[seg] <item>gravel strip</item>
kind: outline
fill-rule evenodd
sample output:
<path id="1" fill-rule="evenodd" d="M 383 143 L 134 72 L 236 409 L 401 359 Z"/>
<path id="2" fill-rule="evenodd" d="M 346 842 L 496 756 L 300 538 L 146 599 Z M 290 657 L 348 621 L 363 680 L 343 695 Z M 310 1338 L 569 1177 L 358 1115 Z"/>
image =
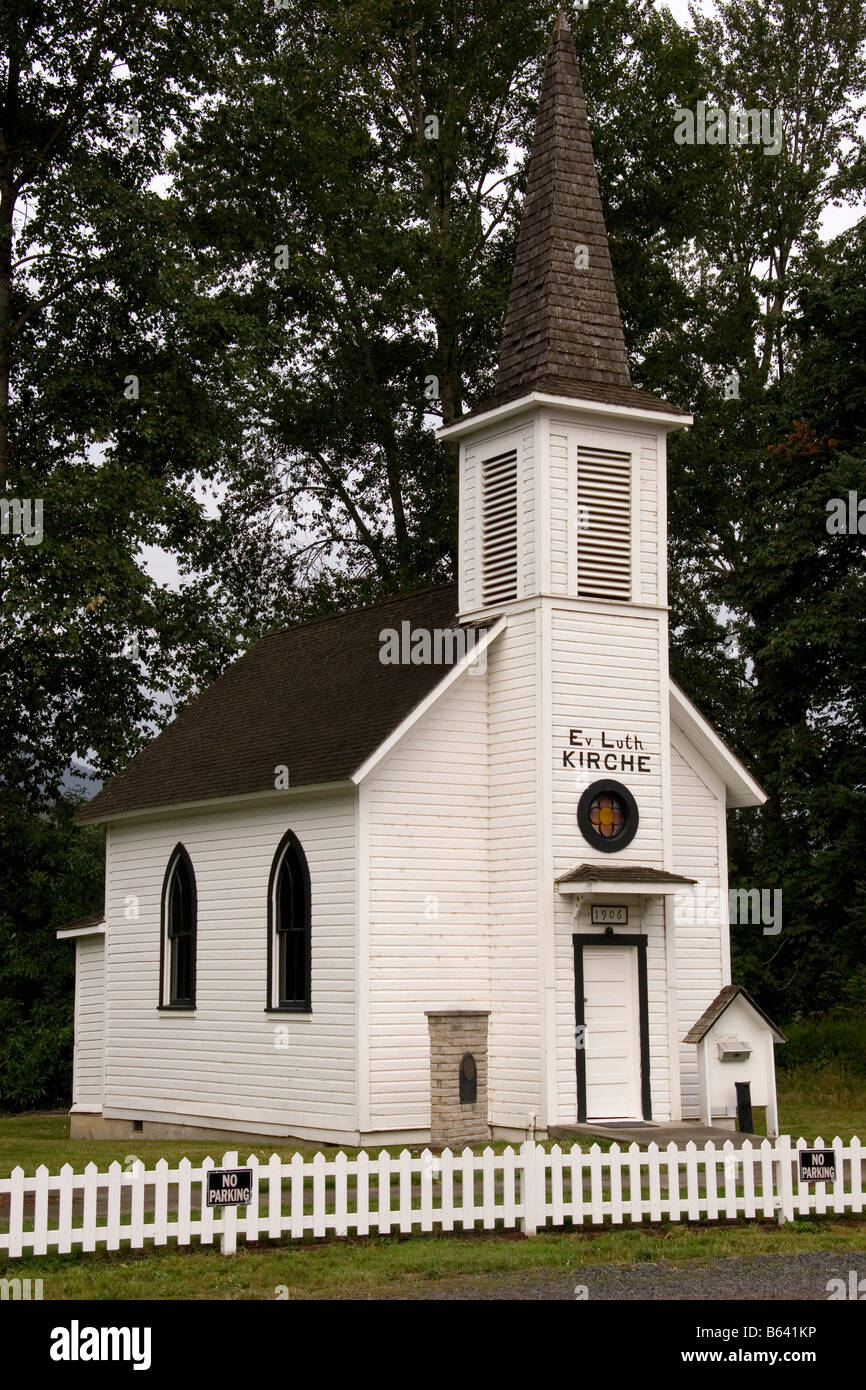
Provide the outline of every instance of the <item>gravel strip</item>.
<path id="1" fill-rule="evenodd" d="M 866 1248 L 835 1253 L 817 1251 L 796 1255 L 765 1255 L 723 1258 L 680 1266 L 652 1263 L 633 1265 L 574 1267 L 567 1271 L 535 1270 L 485 1276 L 458 1276 L 442 1281 L 431 1281 L 398 1291 L 371 1295 L 378 1299 L 575 1301 L 575 1286 L 585 1286 L 588 1301 L 650 1300 L 827 1301 L 827 1280 L 840 1277 L 848 1286 L 849 1269 L 857 1270 L 860 1278 L 866 1277 Z"/>

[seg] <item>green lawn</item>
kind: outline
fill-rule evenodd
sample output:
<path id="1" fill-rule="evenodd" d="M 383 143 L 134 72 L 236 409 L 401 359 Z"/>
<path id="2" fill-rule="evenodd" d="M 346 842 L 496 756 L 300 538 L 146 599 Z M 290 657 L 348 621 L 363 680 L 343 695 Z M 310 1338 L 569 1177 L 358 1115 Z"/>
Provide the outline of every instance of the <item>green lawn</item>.
<path id="1" fill-rule="evenodd" d="M 3 1273 L 9 1277 L 43 1278 L 45 1299 L 273 1299 L 282 1285 L 291 1299 L 417 1297 L 421 1288 L 448 1281 L 454 1291 L 511 1271 L 558 1270 L 611 1263 L 660 1262 L 670 1267 L 735 1255 L 788 1254 L 817 1249 L 854 1255 L 866 1251 L 866 1221 L 812 1219 L 781 1228 L 769 1222 L 716 1228 L 681 1225 L 567 1234 L 547 1233 L 528 1239 L 518 1235 L 382 1237 L 239 1250 L 236 1256 L 224 1258 L 215 1249 L 163 1250 L 135 1253 L 58 1255 L 12 1261 Z"/>
<path id="2" fill-rule="evenodd" d="M 149 1169 L 160 1157 L 174 1163 L 186 1156 L 194 1164 L 210 1156 L 217 1164 L 232 1147 L 229 1141 L 209 1141 L 196 1144 L 187 1139 L 174 1141 L 145 1139 L 138 1136 L 122 1140 L 70 1140 L 69 1135 L 69 1118 L 64 1112 L 0 1117 L 0 1176 L 7 1176 L 16 1165 L 31 1175 L 39 1164 L 45 1164 L 53 1175 L 65 1163 L 71 1163 L 76 1172 L 82 1172 L 85 1165 L 93 1160 L 103 1170 L 115 1160 L 127 1167 L 134 1158 L 141 1159 Z M 263 1162 L 276 1152 L 286 1159 L 299 1152 L 310 1160 L 320 1151 L 331 1160 L 341 1149 L 336 1146 L 297 1142 L 268 1142 L 250 1147 L 238 1141 L 237 1150 L 242 1160 L 254 1153 Z M 400 1155 L 405 1145 L 386 1146 L 392 1156 Z M 505 1142 L 496 1141 L 489 1146 L 496 1152 L 502 1152 L 507 1146 Z M 360 1150 L 345 1145 L 342 1150 L 352 1157 Z M 601 1138 L 598 1145 L 605 1150 L 611 1145 Z M 423 1146 L 410 1149 L 415 1154 L 422 1152 Z M 378 1153 L 382 1146 L 378 1146 L 369 1153 Z M 477 1145 L 477 1152 L 488 1145 Z"/>
<path id="3" fill-rule="evenodd" d="M 129 1252 L 58 1255 L 10 1261 L 0 1272 L 7 1277 L 42 1278 L 47 1299 L 105 1299 L 274 1298 L 282 1285 L 294 1299 L 413 1297 L 442 1280 L 456 1291 L 512 1270 L 564 1270 L 584 1265 L 649 1261 L 682 1264 L 727 1256 L 790 1253 L 811 1250 L 866 1252 L 866 1220 L 812 1218 L 781 1227 L 767 1222 L 709 1225 L 680 1224 L 567 1233 L 547 1232 L 530 1239 L 514 1233 L 414 1236 L 377 1236 L 241 1249 L 235 1257 L 223 1258 L 216 1249 L 166 1249 Z M 134 1155 L 149 1167 L 161 1156 L 173 1162 L 185 1156 L 196 1162 L 209 1155 L 218 1161 L 228 1144 L 153 1141 L 70 1141 L 67 1116 L 50 1114 L 0 1118 L 0 1173 L 20 1164 L 29 1173 L 42 1162 L 54 1173 L 67 1161 L 78 1171 L 91 1159 L 103 1168 L 116 1159 L 125 1164 Z M 782 1130 L 807 1139 L 866 1136 L 866 1078 L 850 1076 L 837 1064 L 818 1072 L 802 1068 L 778 1075 Z M 325 1152 L 330 1158 L 337 1150 L 317 1145 L 276 1145 L 280 1154 Z M 275 1149 L 272 1143 L 253 1150 L 264 1160 Z"/>
<path id="4" fill-rule="evenodd" d="M 781 1131 L 791 1134 L 794 1140 L 802 1136 L 810 1141 L 819 1136 L 827 1143 L 838 1137 L 846 1142 L 856 1135 L 866 1141 L 866 1076 L 854 1075 L 839 1063 L 832 1063 L 820 1070 L 802 1067 L 791 1071 L 778 1071 L 777 1084 Z"/>

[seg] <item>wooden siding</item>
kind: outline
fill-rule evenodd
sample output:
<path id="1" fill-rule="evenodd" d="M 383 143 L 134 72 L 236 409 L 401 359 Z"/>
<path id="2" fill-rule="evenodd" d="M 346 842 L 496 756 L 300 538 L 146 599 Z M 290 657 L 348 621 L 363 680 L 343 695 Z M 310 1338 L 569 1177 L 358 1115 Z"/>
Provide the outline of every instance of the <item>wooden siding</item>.
<path id="1" fill-rule="evenodd" d="M 636 461 L 639 468 L 639 512 L 640 546 L 639 562 L 640 592 L 634 597 L 644 604 L 655 604 L 663 602 L 660 591 L 660 564 L 666 563 L 665 537 L 659 533 L 659 488 L 658 443 L 655 435 L 641 437 L 639 453 Z"/>
<path id="2" fill-rule="evenodd" d="M 565 429 L 552 426 L 550 433 L 550 541 L 551 593 L 566 596 L 569 592 L 569 546 L 575 544 L 576 516 L 569 517 L 569 468 L 574 466 L 574 448 L 569 455 L 569 433 Z"/>
<path id="3" fill-rule="evenodd" d="M 535 593 L 538 588 L 538 565 L 536 527 L 536 512 L 538 488 L 534 420 L 530 418 L 520 432 L 520 445 L 519 454 L 522 466 L 522 482 L 519 511 L 520 517 L 522 572 L 522 581 L 518 591 L 520 597 Z"/>
<path id="4" fill-rule="evenodd" d="M 300 1128 L 351 1131 L 356 1128 L 355 1073 L 354 794 L 345 793 L 261 808 L 241 808 L 112 825 L 108 904 L 108 1007 L 106 1023 L 106 1114 L 168 1118 L 177 1122 L 222 1121 L 291 1134 Z M 266 1014 L 267 891 L 272 859 L 284 832 L 290 828 L 298 835 L 309 861 L 312 896 L 312 1015 Z M 195 869 L 198 905 L 196 1013 L 159 1012 L 160 897 L 166 864 L 177 842 L 184 843 Z"/>
<path id="5" fill-rule="evenodd" d="M 74 1027 L 73 1088 L 72 1098 L 73 1108 L 80 1111 L 99 1111 L 102 1105 L 103 1095 L 104 1020 L 105 1006 L 105 956 L 104 935 L 78 937 L 75 943 L 75 994 Z"/>
<path id="6" fill-rule="evenodd" d="M 613 858 L 587 844 L 577 827 L 576 804 L 583 789 L 596 779 L 612 778 L 626 783 L 638 799 L 640 819 L 637 835 L 623 854 L 623 862 L 663 868 L 662 842 L 661 713 L 661 681 L 666 678 L 667 656 L 661 650 L 659 617 L 608 606 L 597 609 L 553 606 L 552 635 L 554 657 L 553 712 L 555 876 L 563 874 L 579 863 L 595 861 L 610 866 Z M 611 741 L 639 738 L 642 748 L 602 748 L 602 733 Z M 600 766 L 592 769 L 579 767 L 579 753 L 600 753 Z M 582 749 L 568 743 L 572 727 L 583 732 L 574 736 L 593 742 Z M 619 756 L 635 757 L 634 770 L 619 769 Z M 636 772 L 638 754 L 649 758 L 647 771 Z M 574 753 L 574 767 L 563 766 L 563 751 Z"/>
<path id="7" fill-rule="evenodd" d="M 489 881 L 487 869 L 487 677 L 480 671 L 468 670 L 371 773 L 365 784 L 369 854 L 369 1017 L 370 1125 L 372 1130 L 427 1128 L 430 1122 L 430 1069 L 427 1009 L 489 1007 Z"/>
<path id="8" fill-rule="evenodd" d="M 724 787 L 682 733 L 672 725 L 673 870 L 701 882 L 713 895 L 723 890 L 726 896 L 728 886 L 719 882 L 719 837 L 720 807 L 724 808 Z M 723 937 L 729 929 L 718 920 L 709 919 L 709 914 L 681 911 L 687 895 L 674 900 L 669 909 L 675 935 L 677 979 L 677 1019 L 680 1044 L 681 1086 L 684 1118 L 695 1118 L 700 1115 L 696 1046 L 681 1044 L 681 1040 L 718 993 L 724 982 Z"/>
<path id="9" fill-rule="evenodd" d="M 489 1090 L 491 1123 L 526 1129 L 531 1115 L 543 1116 L 543 1030 L 538 912 L 539 816 L 537 776 L 539 727 L 537 683 L 540 643 L 540 608 L 509 615 L 508 627 L 489 651 L 491 928 L 493 941 L 489 1051 Z"/>
<path id="10" fill-rule="evenodd" d="M 551 609 L 553 664 L 552 704 L 554 880 L 582 862 L 598 862 L 608 868 L 619 857 L 601 853 L 585 841 L 577 825 L 576 808 L 582 791 L 595 780 L 612 777 L 630 787 L 638 801 L 640 820 L 637 836 L 622 853 L 622 862 L 663 868 L 661 692 L 668 662 L 661 646 L 663 627 L 657 615 L 629 611 L 623 606 L 597 608 L 552 604 Z M 664 917 L 660 901 L 651 899 L 642 909 L 638 898 L 623 898 L 630 905 L 629 931 L 640 931 L 648 936 L 647 956 L 652 1105 L 655 1117 L 668 1118 L 671 1105 L 670 1043 Z M 591 930 L 589 904 L 584 904 L 575 927 L 570 901 L 557 892 L 555 906 L 556 964 L 556 1066 L 559 1121 L 566 1123 L 576 1118 L 575 1012 L 572 934 L 576 931 Z M 562 751 L 581 752 L 569 743 L 570 728 L 583 730 L 579 737 L 592 743 L 584 752 L 600 752 L 599 769 L 564 768 Z M 646 773 L 604 767 L 604 757 L 636 756 L 639 750 L 650 759 Z M 610 743 L 637 735 L 644 749 L 601 749 L 602 731 Z"/>

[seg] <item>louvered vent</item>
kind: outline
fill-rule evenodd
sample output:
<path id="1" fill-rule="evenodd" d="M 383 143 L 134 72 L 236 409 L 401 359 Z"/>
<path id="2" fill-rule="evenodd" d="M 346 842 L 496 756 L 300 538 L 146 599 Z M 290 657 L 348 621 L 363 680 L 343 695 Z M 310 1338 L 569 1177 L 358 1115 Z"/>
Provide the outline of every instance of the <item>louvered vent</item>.
<path id="1" fill-rule="evenodd" d="M 631 595 L 631 455 L 625 453 L 579 446 L 577 460 L 577 500 L 578 510 L 577 555 L 578 595 L 582 596 L 629 600 Z"/>
<path id="2" fill-rule="evenodd" d="M 500 603 L 517 597 L 517 453 L 514 450 L 483 461 L 482 592 L 484 604 Z"/>

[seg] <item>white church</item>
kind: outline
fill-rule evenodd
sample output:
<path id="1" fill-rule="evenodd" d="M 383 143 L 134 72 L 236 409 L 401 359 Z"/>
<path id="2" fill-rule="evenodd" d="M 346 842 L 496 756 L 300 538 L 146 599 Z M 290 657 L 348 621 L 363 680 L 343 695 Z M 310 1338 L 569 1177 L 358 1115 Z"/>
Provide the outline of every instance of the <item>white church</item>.
<path id="1" fill-rule="evenodd" d="M 561 15 L 548 53 L 496 386 L 492 398 L 439 433 L 460 446 L 459 582 L 270 634 L 239 659 L 81 810 L 80 821 L 107 823 L 105 912 L 61 931 L 76 948 L 74 1136 L 242 1134 L 359 1145 L 526 1137 L 585 1122 L 659 1124 L 732 1115 L 729 1102 L 709 1111 L 699 1043 L 730 1002 L 749 998 L 732 986 L 727 913 L 687 911 L 694 895 L 727 903 L 726 808 L 760 805 L 766 798 L 753 777 L 669 676 L 666 556 L 666 439 L 692 417 L 631 385 L 574 44 Z M 729 1075 L 750 1076 L 739 1052 Z"/>

